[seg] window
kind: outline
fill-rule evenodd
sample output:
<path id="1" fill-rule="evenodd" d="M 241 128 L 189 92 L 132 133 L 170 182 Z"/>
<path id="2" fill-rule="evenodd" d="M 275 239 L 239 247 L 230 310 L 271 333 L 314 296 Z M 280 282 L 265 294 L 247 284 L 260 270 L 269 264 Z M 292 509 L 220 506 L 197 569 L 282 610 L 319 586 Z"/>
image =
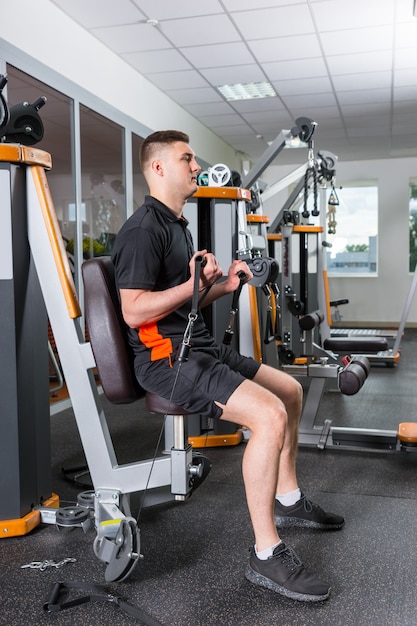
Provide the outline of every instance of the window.
<path id="1" fill-rule="evenodd" d="M 83 252 L 84 258 L 106 254 L 110 254 L 115 236 L 126 218 L 125 203 L 123 144 L 123 128 L 109 119 L 82 105 L 80 109 L 82 187 L 82 202 L 86 209 L 86 220 L 82 222 L 83 236 Z"/>
<path id="2" fill-rule="evenodd" d="M 327 248 L 327 269 L 329 274 L 376 274 L 378 253 L 377 238 L 378 210 L 378 187 L 370 181 L 368 184 L 342 184 L 341 188 L 336 190 L 339 205 L 334 205 L 335 211 L 334 219 L 336 223 L 336 234 L 326 234 L 325 238 L 327 243 L 331 244 L 331 248 Z M 327 200 L 328 202 L 331 193 L 329 189 Z"/>
<path id="3" fill-rule="evenodd" d="M 33 104 L 39 97 L 46 96 L 46 105 L 38 111 L 44 127 L 44 136 L 36 147 L 50 153 L 52 160 L 52 168 L 48 173 L 48 180 L 57 216 L 64 239 L 67 242 L 74 238 L 74 221 L 68 216 L 69 206 L 74 206 L 73 181 L 71 143 L 71 118 L 73 101 L 68 97 L 44 83 L 32 77 L 11 65 L 7 65 L 7 74 L 8 82 L 7 89 L 8 103 L 9 107 L 25 101 Z"/>
<path id="4" fill-rule="evenodd" d="M 149 191 L 143 175 L 140 168 L 139 161 L 140 148 L 144 140 L 132 132 L 132 158 L 133 180 L 133 203 L 132 212 L 139 208 L 143 202 L 144 197 Z"/>
<path id="5" fill-rule="evenodd" d="M 414 272 L 417 262 L 417 178 L 411 178 L 409 186 L 409 271 Z"/>

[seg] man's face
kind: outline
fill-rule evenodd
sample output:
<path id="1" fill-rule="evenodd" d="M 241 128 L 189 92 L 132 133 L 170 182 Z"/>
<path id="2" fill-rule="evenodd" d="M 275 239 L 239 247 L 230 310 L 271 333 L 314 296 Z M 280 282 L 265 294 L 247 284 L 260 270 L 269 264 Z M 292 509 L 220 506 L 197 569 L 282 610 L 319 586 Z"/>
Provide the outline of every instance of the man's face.
<path id="1" fill-rule="evenodd" d="M 168 146 L 162 159 L 161 158 L 167 183 L 171 186 L 172 191 L 176 191 L 182 195 L 186 199 L 192 196 L 198 190 L 197 176 L 201 169 L 196 160 L 195 154 L 189 145 L 184 142 L 176 142 Z"/>

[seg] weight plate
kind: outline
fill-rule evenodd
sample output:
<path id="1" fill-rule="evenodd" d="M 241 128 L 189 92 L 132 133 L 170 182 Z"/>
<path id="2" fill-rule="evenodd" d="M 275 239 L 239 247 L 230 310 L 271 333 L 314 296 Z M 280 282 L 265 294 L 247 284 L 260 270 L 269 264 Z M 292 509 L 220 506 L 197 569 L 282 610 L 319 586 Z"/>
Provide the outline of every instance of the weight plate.
<path id="1" fill-rule="evenodd" d="M 219 187 L 227 185 L 231 178 L 231 171 L 225 164 L 219 163 L 208 169 L 208 173 L 209 183 L 210 186 Z"/>

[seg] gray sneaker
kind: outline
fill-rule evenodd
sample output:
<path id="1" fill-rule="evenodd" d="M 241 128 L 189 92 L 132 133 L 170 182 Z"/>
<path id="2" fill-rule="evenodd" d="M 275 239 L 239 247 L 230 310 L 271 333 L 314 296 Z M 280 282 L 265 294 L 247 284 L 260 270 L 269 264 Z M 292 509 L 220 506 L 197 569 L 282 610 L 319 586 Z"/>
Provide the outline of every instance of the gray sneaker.
<path id="1" fill-rule="evenodd" d="M 250 559 L 245 574 L 247 579 L 253 583 L 295 600 L 307 602 L 317 602 L 326 600 L 330 594 L 330 587 L 314 575 L 306 570 L 302 562 L 292 548 L 288 547 L 282 542 L 275 549 L 272 556 L 265 560 L 259 560 L 253 548 L 251 550 Z"/>
<path id="2" fill-rule="evenodd" d="M 274 506 L 275 523 L 277 527 L 289 527 L 293 526 L 327 530 L 334 530 L 341 529 L 344 524 L 344 518 L 335 514 L 326 512 L 318 505 L 312 502 L 302 493 L 299 501 L 293 505 L 287 507 L 283 505 L 276 499 Z"/>

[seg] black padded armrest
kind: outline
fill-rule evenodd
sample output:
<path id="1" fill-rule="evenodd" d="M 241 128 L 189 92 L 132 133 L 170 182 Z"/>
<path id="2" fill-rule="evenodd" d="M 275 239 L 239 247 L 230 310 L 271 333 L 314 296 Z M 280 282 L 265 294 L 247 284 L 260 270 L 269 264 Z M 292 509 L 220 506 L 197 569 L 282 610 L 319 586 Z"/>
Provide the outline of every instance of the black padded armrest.
<path id="1" fill-rule="evenodd" d="M 388 344 L 386 339 L 382 337 L 330 337 L 332 338 L 325 339 L 323 343 L 323 348 L 337 353 L 352 354 L 358 354 L 375 353 L 387 350 L 388 348 Z"/>

